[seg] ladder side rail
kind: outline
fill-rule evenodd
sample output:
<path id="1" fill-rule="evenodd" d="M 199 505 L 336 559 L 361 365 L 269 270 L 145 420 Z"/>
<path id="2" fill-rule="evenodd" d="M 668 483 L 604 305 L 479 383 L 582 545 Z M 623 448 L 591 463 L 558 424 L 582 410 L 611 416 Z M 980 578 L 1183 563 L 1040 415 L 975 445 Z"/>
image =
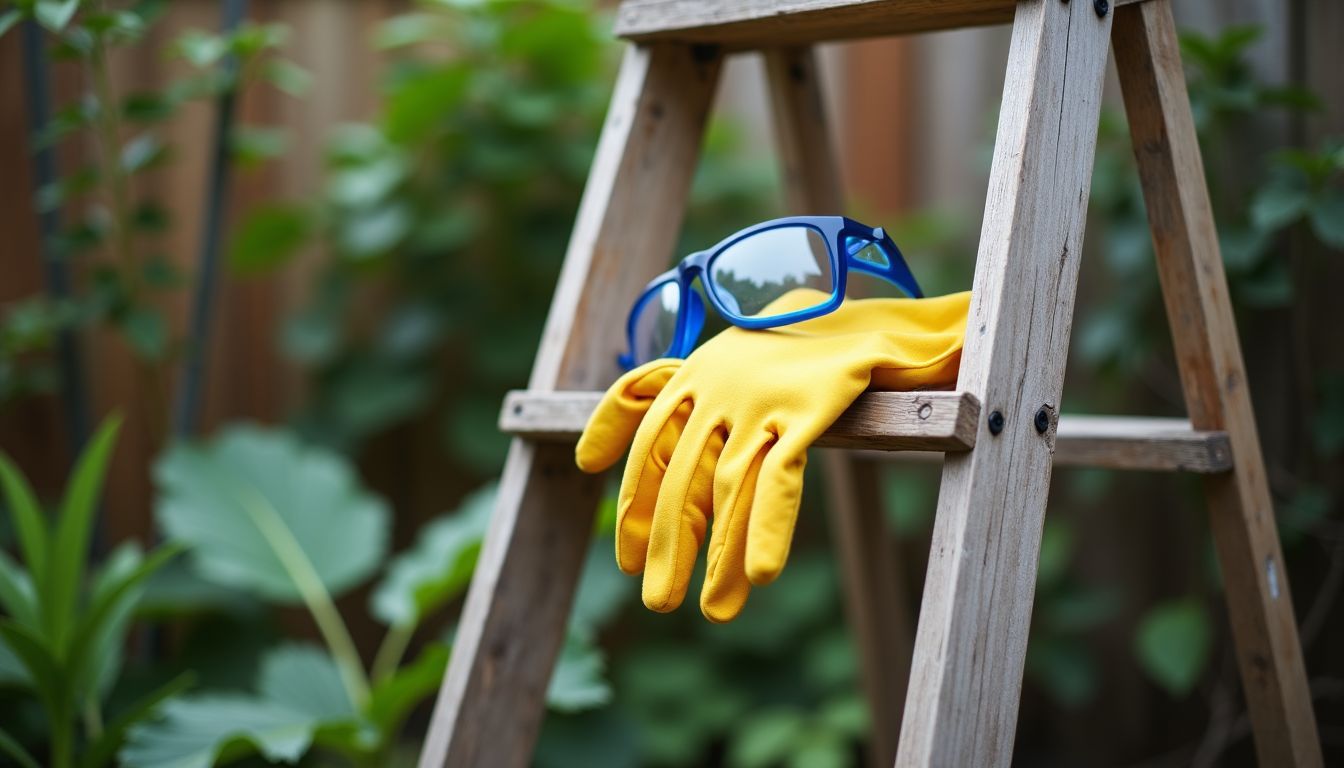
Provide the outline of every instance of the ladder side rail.
<path id="1" fill-rule="evenodd" d="M 1168 0 L 1154 0 L 1117 12 L 1114 43 L 1123 96 L 1152 232 L 1162 289 L 1190 419 L 1196 429 L 1227 431 L 1234 470 L 1205 479 L 1211 524 L 1223 576 L 1226 599 L 1260 764 L 1320 766 L 1322 757 L 1298 633 L 1242 357 L 1180 59 L 1177 37 Z"/>
<path id="2" fill-rule="evenodd" d="M 1007 766 L 1011 760 L 1058 409 L 1073 313 L 1081 243 L 1098 127 L 1099 111 L 1113 13 L 1097 16 L 1092 3 L 1022 2 L 1017 4 L 958 387 L 982 400 L 980 431 L 973 452 L 946 456 L 915 645 L 914 659 L 897 761 L 898 766 Z M 1034 429 L 1035 413 L 1044 407 L 1049 425 L 1042 435 Z"/>
<path id="3" fill-rule="evenodd" d="M 826 487 L 827 512 L 836 546 L 848 619 L 860 660 L 861 677 L 871 716 L 868 762 L 874 768 L 890 767 L 895 756 L 913 644 L 913 625 L 896 556 L 895 544 L 883 514 L 879 470 L 876 463 L 848 451 L 826 450 L 812 453 L 820 461 Z M 810 45 L 765 49 L 764 61 L 787 208 L 790 214 L 843 214 L 843 184 L 823 101 L 816 53 Z"/>
<path id="4" fill-rule="evenodd" d="M 528 766 L 543 716 L 549 678 L 560 647 L 603 483 L 600 478 L 581 474 L 574 465 L 572 446 L 534 443 L 513 439 L 495 507 L 466 601 L 459 630 L 419 763 L 422 768 L 437 766 L 507 768 Z M 530 382 L 535 389 L 594 388 L 611 380 L 628 304 L 645 281 L 668 263 L 682 217 L 719 71 L 720 58 L 716 51 L 669 44 L 627 48 L 577 218 Z"/>

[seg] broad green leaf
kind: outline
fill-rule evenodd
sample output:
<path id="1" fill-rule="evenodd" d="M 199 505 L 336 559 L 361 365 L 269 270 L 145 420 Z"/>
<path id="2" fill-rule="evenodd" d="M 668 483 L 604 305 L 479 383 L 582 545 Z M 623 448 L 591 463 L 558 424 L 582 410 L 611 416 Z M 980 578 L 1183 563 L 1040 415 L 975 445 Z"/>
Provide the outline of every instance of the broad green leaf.
<path id="1" fill-rule="evenodd" d="M 140 305 L 132 308 L 121 321 L 121 329 L 127 341 L 139 356 L 147 360 L 155 361 L 164 359 L 169 349 L 169 330 L 167 320 L 163 313 L 156 308 L 146 305 Z"/>
<path id="2" fill-rule="evenodd" d="M 852 762 L 851 747 L 847 740 L 842 738 L 837 734 L 822 730 L 812 730 L 805 733 L 798 747 L 789 755 L 785 765 L 789 768 L 846 768 Z"/>
<path id="3" fill-rule="evenodd" d="M 1313 231 L 1320 240 L 1331 248 L 1344 250 L 1344 189 L 1334 188 L 1325 192 L 1311 208 L 1311 222 Z"/>
<path id="4" fill-rule="evenodd" d="M 794 750 L 796 742 L 804 724 L 801 714 L 790 708 L 763 712 L 749 718 L 733 733 L 728 752 L 728 765 L 734 768 L 769 768 L 780 763 Z"/>
<path id="5" fill-rule="evenodd" d="M 849 694 L 826 702 L 818 716 L 819 722 L 829 730 L 850 738 L 862 738 L 869 730 L 871 723 L 867 702 L 856 694 Z"/>
<path id="6" fill-rule="evenodd" d="M 83 768 L 98 768 L 109 763 L 123 743 L 130 728 L 154 715 L 162 703 L 190 688 L 194 681 L 194 673 L 184 672 L 148 694 L 135 701 L 113 720 L 106 724 L 99 735 L 90 743 L 80 763 Z"/>
<path id="7" fill-rule="evenodd" d="M 284 154 L 289 144 L 287 135 L 283 129 L 258 126 L 241 126 L 234 126 L 229 142 L 230 149 L 234 160 L 245 165 L 255 165 Z"/>
<path id="8" fill-rule="evenodd" d="M 79 0 L 37 0 L 33 9 L 36 20 L 42 25 L 50 30 L 59 32 L 65 28 L 77 11 L 79 6 Z"/>
<path id="9" fill-rule="evenodd" d="M 1293 222 L 1306 212 L 1310 203 L 1310 194 L 1306 188 L 1288 180 L 1282 180 L 1261 189 L 1256 195 L 1250 210 L 1251 222 L 1260 230 L 1275 230 Z"/>
<path id="10" fill-rule="evenodd" d="M 6 455 L 0 452 L 0 483 L 3 487 L 7 506 L 17 533 L 25 564 L 30 573 L 41 574 L 45 572 L 49 534 L 45 516 L 28 481 Z"/>
<path id="11" fill-rule="evenodd" d="M 385 109 L 384 123 L 388 136 L 395 142 L 413 144 L 422 141 L 459 110 L 471 80 L 471 67 L 465 62 L 456 66 L 435 68 L 406 77 L 396 83 L 389 95 Z"/>
<path id="12" fill-rule="evenodd" d="M 547 692 L 547 705 L 553 709 L 563 712 L 575 712 L 602 706 L 610 701 L 612 694 L 611 689 L 604 677 L 605 662 L 601 650 L 589 642 L 571 635 L 566 641 L 550 681 Z"/>
<path id="13" fill-rule="evenodd" d="M 287 264 L 307 241 L 310 228 L 309 212 L 300 205 L 274 205 L 255 210 L 247 216 L 234 235 L 229 252 L 229 264 L 235 272 L 246 274 L 262 273 Z"/>
<path id="14" fill-rule="evenodd" d="M 1095 697 L 1100 685 L 1100 671 L 1094 658 L 1080 637 L 1050 635 L 1038 638 L 1034 636 L 1029 640 L 1026 664 L 1026 673 L 1033 682 L 1045 689 L 1057 703 L 1067 708 L 1076 708 L 1089 702 Z"/>
<path id="15" fill-rule="evenodd" d="M 22 19 L 22 15 L 18 9 L 11 9 L 3 13 L 0 13 L 0 36 L 3 36 L 7 31 L 13 27 Z"/>
<path id="16" fill-rule="evenodd" d="M 156 136 L 146 133 L 135 137 L 122 148 L 121 159 L 121 167 L 124 173 L 133 174 L 151 167 L 163 161 L 167 156 L 167 149 Z"/>
<path id="17" fill-rule="evenodd" d="M 210 768 L 228 746 L 254 750 L 269 760 L 294 763 L 309 749 L 317 723 L 312 715 L 254 697 L 231 695 L 211 695 L 170 700 L 163 705 L 161 719 L 131 727 L 126 744 L 119 753 L 120 762 L 130 768 Z"/>
<path id="18" fill-rule="evenodd" d="M 1210 622 L 1203 604 L 1194 598 L 1169 602 L 1155 607 L 1144 617 L 1137 632 L 1135 648 L 1141 666 L 1148 675 L 1174 697 L 1183 697 L 1189 693 L 1198 681 L 1208 661 L 1211 639 Z"/>
<path id="19" fill-rule="evenodd" d="M 470 494 L 453 514 L 436 519 L 423 527 L 413 548 L 393 559 L 384 578 L 375 589 L 371 598 L 371 613 L 388 625 L 415 626 L 427 615 L 460 596 L 470 580 L 496 495 L 496 487 L 492 484 Z"/>
<path id="20" fill-rule="evenodd" d="M 1045 625 L 1055 631 L 1063 633 L 1077 633 L 1091 629 L 1113 618 L 1118 612 L 1122 603 L 1120 595 L 1115 589 L 1103 587 L 1081 587 L 1062 584 L 1060 589 L 1053 590 L 1049 595 L 1038 598 L 1038 610 Z"/>
<path id="21" fill-rule="evenodd" d="M 40 764 L 32 755 L 27 752 L 17 740 L 1 727 L 0 729 L 0 753 L 6 754 L 23 768 L 39 768 Z M 3 29 L 0 29 L 0 34 L 3 34 Z"/>
<path id="22" fill-rule="evenodd" d="M 74 629 L 79 591 L 84 577 L 84 565 L 89 555 L 89 542 L 105 476 L 121 423 L 119 415 L 105 420 L 83 451 L 74 470 L 61 505 L 46 571 L 46 589 L 39 589 L 48 636 L 58 656 L 62 656 Z"/>
<path id="23" fill-rule="evenodd" d="M 290 644 L 278 647 L 268 652 L 263 661 L 258 683 L 258 692 L 268 701 L 311 716 L 323 724 L 355 719 L 357 713 L 344 686 L 336 663 L 325 651 L 315 646 Z"/>
<path id="24" fill-rule="evenodd" d="M 612 562 L 613 543 L 610 536 L 596 538 L 590 547 L 579 582 L 573 607 L 569 619 L 569 631 L 573 634 L 589 639 L 595 638 L 597 634 L 633 596 L 637 582 L 626 577 Z"/>
<path id="25" fill-rule="evenodd" d="M 290 62 L 279 59 L 270 59 L 264 63 L 261 69 L 261 76 L 281 91 L 291 96 L 298 97 L 303 96 L 311 87 L 312 77 L 306 70 Z"/>
<path id="26" fill-rule="evenodd" d="M 1066 522 L 1055 520 L 1047 520 L 1044 526 L 1041 543 L 1037 579 L 1038 589 L 1056 584 L 1063 578 L 1075 551 L 1074 539 L 1072 526 Z"/>
<path id="27" fill-rule="evenodd" d="M 400 668 L 393 674 L 373 687 L 367 709 L 367 715 L 381 733 L 387 736 L 394 735 L 398 724 L 421 702 L 435 694 L 441 684 L 449 657 L 449 650 L 447 646 L 435 643 L 426 646 L 413 663 Z"/>
<path id="28" fill-rule="evenodd" d="M 331 595 L 338 595 L 366 580 L 385 555 L 388 531 L 388 512 L 385 503 L 364 489 L 349 462 L 333 452 L 304 445 L 289 432 L 242 426 L 228 429 L 207 444 L 174 446 L 156 465 L 155 474 L 160 493 L 156 508 L 157 519 L 168 537 L 193 546 L 192 561 L 200 574 L 227 586 L 246 589 L 272 600 L 295 604 L 303 600 L 294 569 L 309 571 Z"/>
<path id="29" fill-rule="evenodd" d="M 174 50 L 185 59 L 197 67 L 205 67 L 215 63 L 223 56 L 227 49 L 227 45 L 224 39 L 214 35 L 196 30 L 191 30 L 178 37 L 173 46 Z"/>

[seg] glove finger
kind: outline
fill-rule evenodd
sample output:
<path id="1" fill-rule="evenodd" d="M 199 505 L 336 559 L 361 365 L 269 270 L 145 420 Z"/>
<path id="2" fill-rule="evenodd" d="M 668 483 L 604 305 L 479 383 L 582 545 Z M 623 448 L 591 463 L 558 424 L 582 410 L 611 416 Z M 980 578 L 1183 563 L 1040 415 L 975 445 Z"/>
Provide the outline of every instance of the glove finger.
<path id="1" fill-rule="evenodd" d="M 787 560 L 800 504 L 804 469 L 807 461 L 806 448 L 811 441 L 801 437 L 790 439 L 790 434 L 786 432 L 777 443 L 768 449 L 760 471 L 749 518 L 746 560 L 746 574 L 751 583 L 758 586 L 768 584 L 778 577 Z"/>
<path id="2" fill-rule="evenodd" d="M 617 564 L 627 574 L 636 575 L 644 570 L 658 491 L 671 458 L 692 410 L 692 402 L 684 398 L 668 397 L 654 402 L 635 434 L 625 468 L 618 497 L 615 543 Z"/>
<path id="3" fill-rule="evenodd" d="M 576 464 L 582 471 L 591 473 L 603 471 L 616 463 L 624 453 L 642 420 L 657 396 L 680 367 L 683 361 L 672 359 L 660 359 L 641 366 L 625 374 L 609 388 L 590 417 L 575 449 Z"/>
<path id="4" fill-rule="evenodd" d="M 715 471 L 714 480 L 714 519 L 708 552 L 705 581 L 701 595 L 701 611 L 707 619 L 720 623 L 735 619 L 745 604 L 751 588 L 745 569 L 749 518 L 761 467 L 773 438 L 771 433 L 745 431 L 730 435 Z"/>
<path id="5" fill-rule="evenodd" d="M 699 550 L 713 509 L 713 481 L 716 465 L 725 442 L 725 431 L 721 425 L 709 419 L 696 419 L 692 416 L 676 447 L 659 491 L 653 518 L 643 583 L 643 599 L 646 606 L 655 611 L 668 612 L 680 606 L 686 594 Z"/>

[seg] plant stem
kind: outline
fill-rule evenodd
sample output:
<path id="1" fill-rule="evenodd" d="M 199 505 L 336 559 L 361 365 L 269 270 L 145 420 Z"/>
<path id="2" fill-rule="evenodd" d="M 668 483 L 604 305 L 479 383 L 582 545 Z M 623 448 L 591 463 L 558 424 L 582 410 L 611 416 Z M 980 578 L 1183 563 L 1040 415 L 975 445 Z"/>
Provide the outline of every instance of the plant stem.
<path id="1" fill-rule="evenodd" d="M 297 588 L 335 660 L 344 686 L 353 704 L 358 710 L 366 704 L 369 693 L 369 683 L 357 649 L 330 595 L 311 562 L 289 528 L 265 498 L 247 487 L 247 498 L 242 499 L 245 509 L 272 549 Z"/>
<path id="2" fill-rule="evenodd" d="M 97 739 L 102 734 L 103 728 L 103 721 L 102 716 L 96 695 L 90 694 L 85 704 L 83 715 L 85 724 L 86 733 L 90 741 Z"/>
<path id="3" fill-rule="evenodd" d="M 96 38 L 86 62 L 97 106 L 97 116 L 95 136 L 98 146 L 99 172 L 107 193 L 110 220 L 112 258 L 119 264 L 129 303 L 133 306 L 139 302 L 143 291 L 141 270 L 136 255 L 132 223 L 131 194 L 128 175 L 121 166 L 120 142 L 122 131 L 120 108 L 111 84 L 108 49 L 102 38 Z M 137 366 L 144 396 L 140 401 L 143 417 L 149 431 L 152 453 L 156 453 L 165 444 L 167 437 L 167 414 L 166 371 L 161 360 L 138 359 Z M 99 11 L 107 12 L 107 2 L 100 2 Z"/>
<path id="4" fill-rule="evenodd" d="M 415 625 L 411 624 L 395 624 L 389 629 L 374 658 L 371 673 L 371 678 L 375 684 L 388 678 L 395 672 L 414 633 Z"/>
<path id="5" fill-rule="evenodd" d="M 63 713 L 52 712 L 51 735 L 51 768 L 70 768 L 72 764 L 72 743 L 73 729 L 69 718 Z"/>
<path id="6" fill-rule="evenodd" d="M 99 147 L 100 172 L 107 187 L 111 217 L 114 256 L 121 265 L 132 301 L 139 295 L 140 277 L 136 264 L 130 228 L 129 191 L 126 174 L 122 173 L 119 150 L 121 130 L 119 110 L 110 83 L 107 47 L 98 38 L 87 60 L 92 85 L 97 103 L 98 116 L 96 137 Z"/>

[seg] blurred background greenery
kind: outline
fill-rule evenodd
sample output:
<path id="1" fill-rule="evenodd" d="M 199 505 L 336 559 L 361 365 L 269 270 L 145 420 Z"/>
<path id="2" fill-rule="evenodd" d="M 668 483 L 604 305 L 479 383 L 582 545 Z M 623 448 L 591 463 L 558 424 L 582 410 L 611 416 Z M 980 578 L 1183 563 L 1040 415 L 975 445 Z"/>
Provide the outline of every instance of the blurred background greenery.
<path id="1" fill-rule="evenodd" d="M 524 385 L 615 73 L 609 8 L 562 0 L 276 3 L 221 31 L 216 2 L 0 2 L 0 61 L 6 242 L 0 244 L 0 410 L 6 553 L 0 565 L 0 762 L 28 765 L 208 765 L 218 761 L 401 765 L 413 763 L 480 543 L 507 442 L 493 427 L 503 392 Z M 1334 4 L 1301 0 L 1279 8 L 1182 3 L 1184 57 L 1245 349 L 1327 757 L 1344 755 L 1344 625 L 1334 608 L 1344 577 L 1344 354 L 1331 301 L 1344 268 L 1344 133 Z M 1060 470 L 1043 541 L 1016 758 L 1021 765 L 1252 764 L 1253 754 L 1198 484 L 1189 478 Z M 840 766 L 860 763 L 869 726 L 816 477 L 810 477 L 792 561 L 777 585 L 759 590 L 737 622 L 711 626 L 690 606 L 669 616 L 647 613 L 611 558 L 611 502 L 605 503 L 548 701 L 538 766 Z M 969 287 L 1004 47 L 1003 29 L 826 48 L 823 56 L 856 217 L 887 225 L 931 293 Z M 1179 415 L 1183 408 L 1122 112 L 1107 88 L 1065 409 Z M 679 253 L 782 209 L 754 61 L 733 68 L 707 135 Z M 918 601 L 938 477 L 936 464 L 884 465 L 885 503 L 913 606 Z M 239 116 L 219 142 L 233 184 L 210 196 L 212 115 L 229 102 Z M 192 319 L 193 290 L 212 269 L 203 241 L 223 248 L 208 324 Z M 51 117 L 30 129 L 35 60 L 50 69 Z M 174 408 L 195 398 L 203 428 Z M 42 151 L 54 151 L 55 175 L 41 178 Z M 875 76 L 892 99 L 863 98 Z M 942 90 L 954 76 L 992 84 Z M 204 365 L 203 392 L 183 372 Z"/>

